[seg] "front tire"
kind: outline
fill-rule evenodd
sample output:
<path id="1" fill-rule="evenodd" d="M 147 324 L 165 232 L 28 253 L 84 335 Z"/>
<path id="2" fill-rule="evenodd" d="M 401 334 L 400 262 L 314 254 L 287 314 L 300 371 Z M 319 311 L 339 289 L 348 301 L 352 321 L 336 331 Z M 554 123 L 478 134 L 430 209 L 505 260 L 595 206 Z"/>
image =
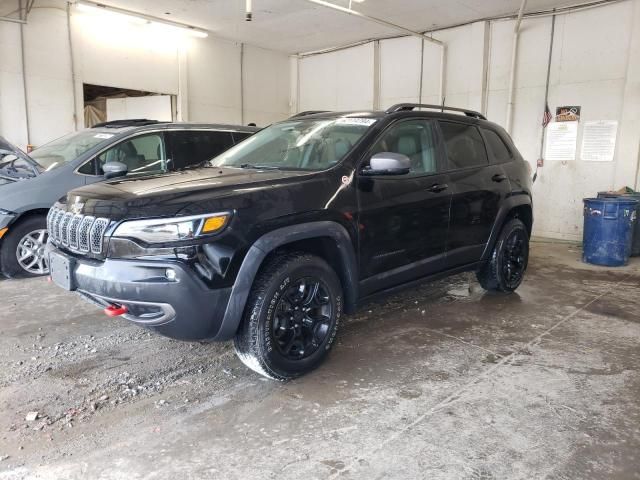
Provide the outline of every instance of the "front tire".
<path id="1" fill-rule="evenodd" d="M 507 222 L 500 233 L 490 258 L 476 275 L 481 285 L 485 290 L 509 293 L 515 291 L 522 282 L 528 264 L 529 248 L 529 234 L 522 220 L 515 218 Z"/>
<path id="2" fill-rule="evenodd" d="M 11 227 L 3 239 L 0 254 L 0 264 L 4 275 L 8 277 L 35 277 L 45 275 L 49 272 L 48 263 L 44 251 L 48 235 L 46 228 L 46 217 L 43 215 L 31 216 Z"/>
<path id="3" fill-rule="evenodd" d="M 257 277 L 246 305 L 242 324 L 234 340 L 235 350 L 241 361 L 249 368 L 269 378 L 282 381 L 298 377 L 313 370 L 321 364 L 333 345 L 342 313 L 342 290 L 340 281 L 333 269 L 322 259 L 316 256 L 299 252 L 279 255 L 268 262 Z"/>

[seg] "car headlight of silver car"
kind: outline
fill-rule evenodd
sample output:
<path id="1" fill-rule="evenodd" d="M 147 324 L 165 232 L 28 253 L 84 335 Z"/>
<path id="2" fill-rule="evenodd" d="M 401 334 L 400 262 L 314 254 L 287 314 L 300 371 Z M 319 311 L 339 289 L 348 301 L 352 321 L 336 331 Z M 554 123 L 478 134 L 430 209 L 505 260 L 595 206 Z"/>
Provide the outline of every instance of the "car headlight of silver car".
<path id="1" fill-rule="evenodd" d="M 125 221 L 119 225 L 113 233 L 112 237 L 137 239 L 150 244 L 166 243 L 184 241 L 218 233 L 224 229 L 230 220 L 231 213 L 220 213 L 203 215 L 167 218 L 136 220 Z"/>

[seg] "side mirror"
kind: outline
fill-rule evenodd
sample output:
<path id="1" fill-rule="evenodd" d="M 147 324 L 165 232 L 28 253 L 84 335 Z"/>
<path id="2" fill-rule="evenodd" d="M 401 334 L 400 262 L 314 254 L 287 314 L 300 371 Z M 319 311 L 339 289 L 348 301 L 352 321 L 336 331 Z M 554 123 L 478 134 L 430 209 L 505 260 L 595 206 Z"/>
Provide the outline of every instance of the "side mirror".
<path id="1" fill-rule="evenodd" d="M 366 167 L 361 173 L 364 175 L 372 176 L 383 175 L 404 175 L 410 172 L 411 161 L 407 156 L 402 154 L 389 152 L 381 152 L 371 157 L 369 167 Z"/>
<path id="2" fill-rule="evenodd" d="M 104 174 L 105 178 L 108 179 L 114 178 L 126 175 L 128 171 L 128 168 L 126 164 L 119 162 L 107 162 L 102 167 Z"/>

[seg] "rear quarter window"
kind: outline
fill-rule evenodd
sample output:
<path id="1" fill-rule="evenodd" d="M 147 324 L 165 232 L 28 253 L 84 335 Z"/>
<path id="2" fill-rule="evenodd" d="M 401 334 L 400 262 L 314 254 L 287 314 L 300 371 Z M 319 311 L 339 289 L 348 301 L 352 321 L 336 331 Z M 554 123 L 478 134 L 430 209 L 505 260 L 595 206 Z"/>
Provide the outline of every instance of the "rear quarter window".
<path id="1" fill-rule="evenodd" d="M 492 163 L 506 163 L 512 161 L 514 158 L 511 151 L 499 135 L 494 131 L 486 129 L 482 129 L 482 132 L 485 138 L 491 164 Z"/>
<path id="2" fill-rule="evenodd" d="M 248 132 L 232 132 L 233 139 L 235 144 L 242 142 L 244 140 L 252 135 L 252 133 Z"/>
<path id="3" fill-rule="evenodd" d="M 479 167 L 488 165 L 488 160 L 484 142 L 478 130 L 475 126 L 451 122 L 441 121 L 440 126 L 445 144 L 447 153 L 449 169 L 453 170 L 474 167 Z"/>

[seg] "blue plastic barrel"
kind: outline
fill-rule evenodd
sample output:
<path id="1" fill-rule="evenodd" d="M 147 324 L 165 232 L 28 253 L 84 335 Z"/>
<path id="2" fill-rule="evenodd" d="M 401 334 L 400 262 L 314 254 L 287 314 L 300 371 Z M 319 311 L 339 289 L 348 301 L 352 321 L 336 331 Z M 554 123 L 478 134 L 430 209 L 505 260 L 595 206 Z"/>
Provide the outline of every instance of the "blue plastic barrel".
<path id="1" fill-rule="evenodd" d="M 614 192 L 598 192 L 598 198 L 613 198 L 624 197 L 628 199 L 634 199 L 638 201 L 636 208 L 636 222 L 633 234 L 632 246 L 631 251 L 631 257 L 640 256 L 640 193 L 624 193 L 622 194 Z"/>
<path id="2" fill-rule="evenodd" d="M 583 200 L 584 204 L 583 261 L 591 264 L 607 266 L 622 266 L 628 264 L 631 252 L 633 231 L 636 220 L 636 208 L 638 201 L 630 198 L 622 197 L 615 198 L 587 198 Z"/>

